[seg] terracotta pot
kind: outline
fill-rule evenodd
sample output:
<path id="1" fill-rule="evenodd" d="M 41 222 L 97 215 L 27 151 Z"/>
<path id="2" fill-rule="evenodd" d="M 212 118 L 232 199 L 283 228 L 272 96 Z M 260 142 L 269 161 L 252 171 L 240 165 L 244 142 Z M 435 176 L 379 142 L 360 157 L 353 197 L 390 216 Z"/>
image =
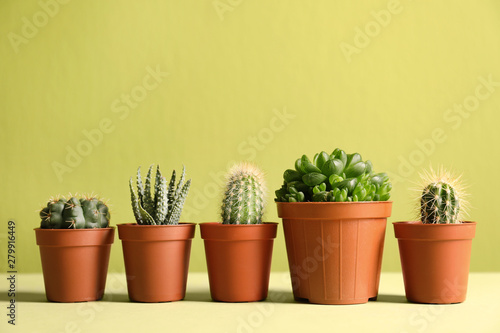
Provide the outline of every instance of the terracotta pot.
<path id="1" fill-rule="evenodd" d="M 195 233 L 196 223 L 182 223 L 178 225 L 140 225 L 133 223 L 117 225 L 119 234 L 122 244 L 127 281 L 128 292 L 130 300 L 140 302 L 160 302 L 175 301 L 183 299 L 185 295 L 192 239 Z"/>
<path id="2" fill-rule="evenodd" d="M 277 231 L 277 223 L 268 223 L 248 225 L 233 225 L 217 223 L 200 223 L 201 236 L 204 240 L 211 295 L 214 300 L 228 302 L 244 302 L 259 301 L 267 298 L 272 255 L 273 244 Z"/>
<path id="3" fill-rule="evenodd" d="M 87 229 L 35 229 L 37 245 L 39 246 L 47 300 L 57 302 L 70 302 L 93 301 L 101 299 L 104 293 L 109 260 L 110 248 L 114 240 L 114 227 L 107 228 Z"/>
<path id="4" fill-rule="evenodd" d="M 476 222 L 466 222 L 459 224 L 423 224 L 419 222 L 393 222 L 396 237 L 398 241 L 406 294 L 407 299 L 412 302 L 442 304 L 459 303 L 465 301 L 467 289 L 472 240 L 475 236 Z"/>
<path id="5" fill-rule="evenodd" d="M 353 304 L 366 303 L 369 299 L 377 296 L 379 283 L 387 217 L 391 214 L 392 202 L 307 202 L 289 203 L 277 202 L 278 216 L 282 217 L 293 291 L 296 300 L 320 304 Z"/>

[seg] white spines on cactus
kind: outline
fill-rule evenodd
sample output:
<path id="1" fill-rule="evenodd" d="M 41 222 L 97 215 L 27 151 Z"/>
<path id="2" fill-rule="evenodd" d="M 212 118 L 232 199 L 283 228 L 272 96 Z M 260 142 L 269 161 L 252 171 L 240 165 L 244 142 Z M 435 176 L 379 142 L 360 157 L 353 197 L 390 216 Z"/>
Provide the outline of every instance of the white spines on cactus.
<path id="1" fill-rule="evenodd" d="M 148 172 L 146 176 L 144 192 L 143 201 L 141 202 L 143 209 L 149 213 L 152 217 L 154 214 L 154 204 L 153 199 L 151 195 L 152 181 L 152 175 L 153 165 L 151 165 L 148 170 Z M 140 179 L 140 173 L 139 170 L 137 175 Z"/>
<path id="2" fill-rule="evenodd" d="M 462 215 L 468 203 L 464 200 L 465 195 L 460 180 L 461 177 L 454 177 L 441 166 L 437 172 L 432 169 L 421 174 L 423 190 L 420 187 L 420 203 L 419 208 L 421 221 L 425 224 L 448 224 L 461 223 Z"/>
<path id="3" fill-rule="evenodd" d="M 157 177 L 160 172 L 158 168 L 155 187 L 155 221 L 160 221 L 160 222 L 164 221 L 167 215 L 168 211 L 168 200 L 167 185 L 165 177 Z"/>
<path id="4" fill-rule="evenodd" d="M 227 181 L 221 210 L 222 220 L 223 224 L 258 224 L 262 223 L 262 218 L 264 211 L 266 187 L 264 180 L 263 173 L 253 164 L 243 162 L 233 166 L 229 171 L 227 175 Z"/>
<path id="5" fill-rule="evenodd" d="M 183 207 L 185 199 L 187 196 L 190 186 L 191 182 L 190 178 L 182 187 L 181 191 L 180 192 L 176 197 L 177 198 L 172 205 L 171 210 L 165 220 L 165 224 L 172 224 L 172 221 L 177 221 L 181 218 L 180 217 Z"/>

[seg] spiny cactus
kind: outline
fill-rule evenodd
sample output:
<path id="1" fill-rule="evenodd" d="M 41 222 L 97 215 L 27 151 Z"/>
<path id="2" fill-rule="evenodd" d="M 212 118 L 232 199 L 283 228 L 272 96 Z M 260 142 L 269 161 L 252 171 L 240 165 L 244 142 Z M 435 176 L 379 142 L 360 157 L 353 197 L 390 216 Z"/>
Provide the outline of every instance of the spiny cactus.
<path id="1" fill-rule="evenodd" d="M 423 191 L 421 199 L 421 219 L 424 224 L 438 224 L 459 223 L 458 219 L 459 205 L 458 198 L 454 189 L 450 184 L 443 182 L 429 184 Z"/>
<path id="2" fill-rule="evenodd" d="M 421 175 L 424 186 L 420 196 L 420 212 L 422 224 L 440 224 L 461 223 L 460 217 L 461 209 L 461 203 L 463 195 L 462 187 L 460 185 L 459 178 L 453 178 L 450 174 L 441 167 L 437 173 L 431 168 L 430 170 Z"/>
<path id="3" fill-rule="evenodd" d="M 152 175 L 153 165 L 151 165 L 146 176 L 145 183 L 143 184 L 139 166 L 136 177 L 137 187 L 137 195 L 133 185 L 133 177 L 130 178 L 129 186 L 131 194 L 131 199 L 134 216 L 138 224 L 143 225 L 174 225 L 178 224 L 184 203 L 189 191 L 191 180 L 185 181 L 185 167 L 184 167 L 180 178 L 176 188 L 175 187 L 176 173 L 174 169 L 168 187 L 166 178 L 162 176 L 159 165 L 157 167 L 154 185 L 152 182 Z M 154 188 L 154 196 L 152 196 L 152 188 Z"/>
<path id="4" fill-rule="evenodd" d="M 109 226 L 110 215 L 109 210 L 105 203 L 93 196 L 87 197 L 83 197 L 79 199 L 71 195 L 69 199 L 63 197 L 51 199 L 44 208 L 40 211 L 41 223 L 41 228 L 48 229 L 62 229 L 71 228 L 75 229 L 96 228 L 105 228 Z"/>
<path id="5" fill-rule="evenodd" d="M 276 191 L 276 201 L 283 202 L 300 202 L 309 201 L 318 202 L 373 201 L 385 201 L 389 199 L 392 186 L 386 173 L 373 174 L 373 167 L 371 161 L 363 161 L 359 153 L 347 154 L 342 150 L 337 148 L 330 154 L 323 152 L 316 154 L 312 162 L 305 154 L 295 161 L 295 169 L 289 169 L 284 172 L 284 182 L 281 188 Z"/>
<path id="6" fill-rule="evenodd" d="M 264 195 L 266 191 L 263 174 L 256 166 L 248 163 L 240 163 L 231 168 L 227 176 L 227 182 L 221 209 L 221 212 L 223 224 L 261 224 L 265 203 Z"/>

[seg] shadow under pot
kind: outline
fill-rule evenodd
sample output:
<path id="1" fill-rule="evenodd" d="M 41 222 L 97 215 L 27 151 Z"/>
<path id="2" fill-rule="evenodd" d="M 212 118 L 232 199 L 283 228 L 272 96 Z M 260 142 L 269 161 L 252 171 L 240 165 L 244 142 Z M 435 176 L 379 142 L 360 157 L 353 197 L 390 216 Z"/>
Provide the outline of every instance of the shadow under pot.
<path id="1" fill-rule="evenodd" d="M 277 223 L 245 224 L 200 223 L 201 235 L 204 241 L 211 296 L 213 300 L 227 302 L 249 302 L 267 299 L 272 256 L 273 243 L 277 233 Z"/>
<path id="2" fill-rule="evenodd" d="M 414 222 L 397 222 L 393 223 L 396 237 L 398 241 L 406 295 L 407 299 L 412 302 L 438 304 L 462 303 L 466 298 L 468 282 L 472 240 L 475 236 L 476 222 L 466 222 L 455 224 L 424 224 L 418 220 Z"/>
<path id="3" fill-rule="evenodd" d="M 48 301 L 61 302 L 79 302 L 100 300 L 104 293 L 108 268 L 111 244 L 114 240 L 114 227 L 86 229 L 35 229 L 36 239 L 40 252 L 46 295 Z"/>
<path id="4" fill-rule="evenodd" d="M 122 244 L 127 281 L 128 294 L 131 301 L 144 302 L 165 302 L 182 300 L 185 295 L 192 239 L 195 233 L 196 223 L 181 223 L 177 225 L 140 225 L 132 223 L 117 225 L 119 234 Z"/>

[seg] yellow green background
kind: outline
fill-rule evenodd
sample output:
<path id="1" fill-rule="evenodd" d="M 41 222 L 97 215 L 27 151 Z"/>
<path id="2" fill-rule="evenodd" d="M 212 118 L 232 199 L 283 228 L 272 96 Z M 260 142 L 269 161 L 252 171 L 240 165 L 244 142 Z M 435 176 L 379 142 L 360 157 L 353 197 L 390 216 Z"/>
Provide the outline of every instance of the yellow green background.
<path id="1" fill-rule="evenodd" d="M 185 164 L 193 185 L 181 220 L 199 223 L 219 220 L 220 178 L 232 161 L 250 160 L 264 169 L 270 190 L 266 221 L 278 221 L 272 192 L 281 185 L 283 171 L 292 166 L 297 157 L 339 147 L 372 160 L 376 171 L 388 171 L 393 179 L 393 212 L 389 222 L 415 219 L 415 192 L 411 191 L 420 171 L 430 166 L 444 165 L 462 175 L 468 185 L 470 212 L 468 219 L 479 222 L 471 260 L 471 271 L 500 271 L 500 221 L 498 212 L 500 117 L 500 3 L 493 1 L 298 1 L 294 0 L 86 1 L 25 1 L 5 0 L 0 3 L 0 96 L 1 180 L 0 241 L 5 244 L 8 218 L 17 221 L 17 263 L 21 272 L 39 272 L 41 267 L 33 230 L 39 224 L 38 211 L 50 196 L 70 192 L 95 192 L 110 200 L 113 224 L 133 222 L 127 184 L 137 167 L 159 162 L 165 174 Z M 388 222 L 383 271 L 400 271 L 399 255 L 392 227 Z M 280 226 L 273 259 L 273 271 L 287 271 L 285 244 Z M 206 270 L 203 244 L 197 231 L 191 258 L 191 271 Z M 80 147 L 89 153 L 58 177 L 53 165 L 66 163 L 68 150 Z M 123 272 L 121 245 L 117 238 L 112 250 L 110 271 Z M 158 69 L 166 74 L 155 88 L 147 73 Z M 129 108 L 121 99 L 133 92 L 139 101 Z M 88 146 L 85 131 L 95 134 L 95 144 Z M 5 268 L 6 250 L 2 245 L 0 267 Z M 102 125 L 106 131 L 100 140 L 95 131 Z"/>

